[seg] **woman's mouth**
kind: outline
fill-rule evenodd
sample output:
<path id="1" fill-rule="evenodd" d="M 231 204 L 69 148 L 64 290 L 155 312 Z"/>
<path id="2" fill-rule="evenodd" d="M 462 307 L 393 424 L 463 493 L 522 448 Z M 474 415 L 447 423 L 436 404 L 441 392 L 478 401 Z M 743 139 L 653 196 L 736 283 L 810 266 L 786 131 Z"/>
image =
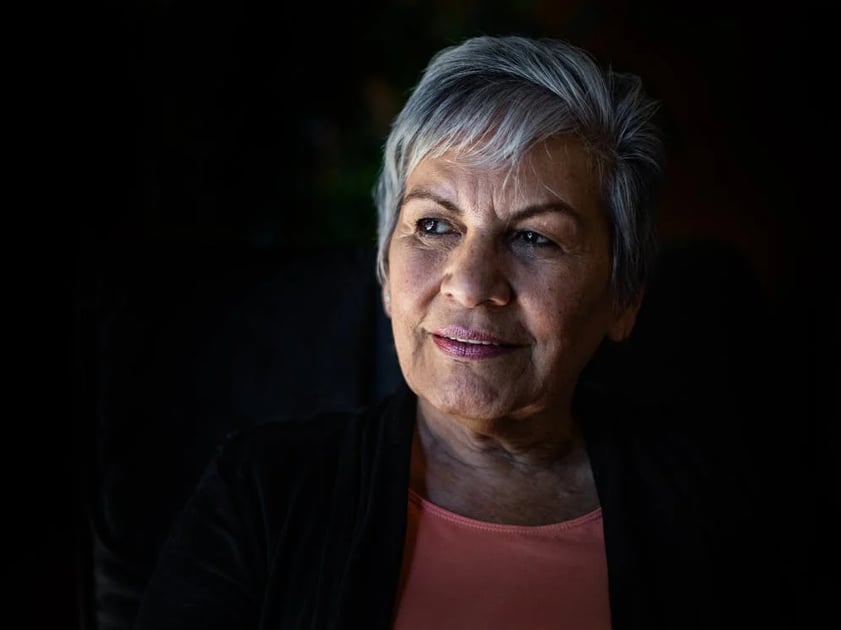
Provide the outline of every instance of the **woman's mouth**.
<path id="1" fill-rule="evenodd" d="M 432 333 L 432 338 L 437 347 L 443 352 L 449 356 L 456 358 L 475 360 L 494 358 L 511 352 L 522 346 L 508 342 L 493 335 L 460 327 L 449 327 Z"/>

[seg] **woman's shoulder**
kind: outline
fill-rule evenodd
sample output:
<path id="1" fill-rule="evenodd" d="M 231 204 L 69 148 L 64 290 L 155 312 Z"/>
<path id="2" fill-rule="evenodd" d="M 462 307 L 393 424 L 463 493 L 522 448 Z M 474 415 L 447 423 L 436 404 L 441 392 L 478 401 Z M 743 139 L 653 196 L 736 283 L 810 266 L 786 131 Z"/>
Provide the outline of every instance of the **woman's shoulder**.
<path id="1" fill-rule="evenodd" d="M 369 405 L 353 409 L 336 409 L 303 416 L 270 416 L 250 426 L 229 432 L 216 449 L 216 459 L 219 466 L 256 469 L 265 472 L 293 468 L 298 471 L 339 459 L 347 454 L 383 440 L 400 441 L 405 433 L 410 432 L 405 412 L 407 393 L 402 387 Z"/>
<path id="2" fill-rule="evenodd" d="M 644 400 L 591 387 L 580 389 L 576 402 L 578 413 L 585 435 L 593 450 L 609 460 L 635 466 L 643 470 L 670 478 L 710 482 L 714 478 L 729 477 L 732 485 L 737 478 L 744 475 L 744 464 L 749 448 L 731 428 L 739 423 L 735 409 L 711 409 L 703 404 L 672 400 Z"/>
<path id="3" fill-rule="evenodd" d="M 688 401 L 664 398 L 660 399 L 647 399 L 590 385 L 577 388 L 575 402 L 575 412 L 585 430 L 596 439 L 600 439 L 641 444 L 653 449 L 660 448 L 673 449 L 677 447 L 708 449 L 711 443 L 721 441 L 721 434 L 715 430 L 736 413 L 735 409 L 711 409 L 701 401 Z"/>

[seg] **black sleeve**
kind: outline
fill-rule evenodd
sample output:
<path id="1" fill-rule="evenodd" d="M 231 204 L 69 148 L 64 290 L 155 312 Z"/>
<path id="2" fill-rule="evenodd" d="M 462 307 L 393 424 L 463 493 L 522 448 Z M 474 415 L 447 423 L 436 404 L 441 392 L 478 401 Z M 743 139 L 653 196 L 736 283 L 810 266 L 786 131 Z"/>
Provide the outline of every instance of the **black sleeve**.
<path id="1" fill-rule="evenodd" d="M 157 565 L 145 592 L 134 626 L 134 630 L 237 630 L 257 627 L 266 576 L 265 534 L 263 530 L 258 488 L 250 459 L 255 449 L 249 439 L 250 433 L 236 433 L 227 438 L 206 470 L 195 492 L 183 509 L 160 553 Z"/>

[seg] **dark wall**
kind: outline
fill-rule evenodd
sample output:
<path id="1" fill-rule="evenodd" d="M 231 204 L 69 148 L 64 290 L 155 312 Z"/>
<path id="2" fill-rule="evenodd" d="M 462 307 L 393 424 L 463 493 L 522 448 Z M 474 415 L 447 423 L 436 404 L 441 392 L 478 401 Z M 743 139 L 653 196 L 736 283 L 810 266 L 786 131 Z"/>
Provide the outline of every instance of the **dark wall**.
<path id="1" fill-rule="evenodd" d="M 709 238 L 724 242 L 744 256 L 761 281 L 773 315 L 766 338 L 783 371 L 768 398 L 779 396 L 778 417 L 768 418 L 768 433 L 795 435 L 794 466 L 814 466 L 816 494 L 837 507 L 837 425 L 837 370 L 823 368 L 822 361 L 838 362 L 838 282 L 829 280 L 833 203 L 827 192 L 832 173 L 823 160 L 828 142 L 828 47 L 825 16 L 798 2 L 779 12 L 734 4 L 609 0 L 590 2 L 377 1 L 363 4 L 202 2 L 160 1 L 110 3 L 97 13 L 85 62 L 91 77 L 84 135 L 91 158 L 85 166 L 89 197 L 72 215 L 69 235 L 72 263 L 65 268 L 72 291 L 71 375 L 76 410 L 70 474 L 77 497 L 89 481 L 95 402 L 92 354 L 98 309 L 107 302 L 122 268 L 166 275 L 167 266 L 214 259 L 223 265 L 251 257 L 331 245 L 373 244 L 375 220 L 370 193 L 387 127 L 432 51 L 471 34 L 512 32 L 562 37 L 591 50 L 600 61 L 641 75 L 662 105 L 661 118 L 668 135 L 667 177 L 659 212 L 663 241 Z M 60 559 L 52 578 L 30 570 L 26 576 L 38 593 L 69 593 L 66 606 L 42 614 L 71 616 L 78 580 L 84 580 L 85 542 L 75 506 L 69 517 L 50 520 L 39 554 Z"/>
<path id="2" fill-rule="evenodd" d="M 97 165 L 107 180 L 105 206 L 86 226 L 82 244 L 111 245 L 144 242 L 206 243 L 268 248 L 371 241 L 374 224 L 369 192 L 379 164 L 379 151 L 389 123 L 432 51 L 472 34 L 511 32 L 564 37 L 593 51 L 602 62 L 643 75 L 651 92 L 662 101 L 662 118 L 669 134 L 669 171 L 661 209 L 661 226 L 665 238 L 710 234 L 733 242 L 749 256 L 772 290 L 792 281 L 792 260 L 818 215 L 808 198 L 816 165 L 808 157 L 820 146 L 821 67 L 815 28 L 821 18 L 799 5 L 775 14 L 729 3 L 689 5 L 659 1 L 545 2 L 403 2 L 368 2 L 359 7 L 305 3 L 280 11 L 274 3 L 138 2 L 112 8 L 101 54 L 101 91 L 91 106 L 103 132 Z"/>

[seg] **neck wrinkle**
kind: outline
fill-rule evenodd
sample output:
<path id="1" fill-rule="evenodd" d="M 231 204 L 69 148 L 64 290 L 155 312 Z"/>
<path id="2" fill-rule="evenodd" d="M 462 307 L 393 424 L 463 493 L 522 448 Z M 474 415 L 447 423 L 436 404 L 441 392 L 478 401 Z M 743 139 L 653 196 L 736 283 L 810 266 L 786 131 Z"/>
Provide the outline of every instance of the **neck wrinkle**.
<path id="1" fill-rule="evenodd" d="M 424 412 L 422 402 L 418 400 L 416 423 L 417 438 L 424 459 L 433 458 L 479 473 L 510 470 L 514 469 L 525 473 L 534 470 L 544 471 L 549 470 L 570 459 L 578 452 L 584 450 L 584 441 L 570 414 L 568 421 L 555 423 L 556 430 L 552 432 L 547 431 L 548 437 L 535 435 L 529 439 L 519 436 L 507 440 L 505 436 L 495 435 L 492 427 L 486 432 L 479 432 L 454 419 L 428 417 Z M 494 421 L 498 424 L 505 421 Z"/>

